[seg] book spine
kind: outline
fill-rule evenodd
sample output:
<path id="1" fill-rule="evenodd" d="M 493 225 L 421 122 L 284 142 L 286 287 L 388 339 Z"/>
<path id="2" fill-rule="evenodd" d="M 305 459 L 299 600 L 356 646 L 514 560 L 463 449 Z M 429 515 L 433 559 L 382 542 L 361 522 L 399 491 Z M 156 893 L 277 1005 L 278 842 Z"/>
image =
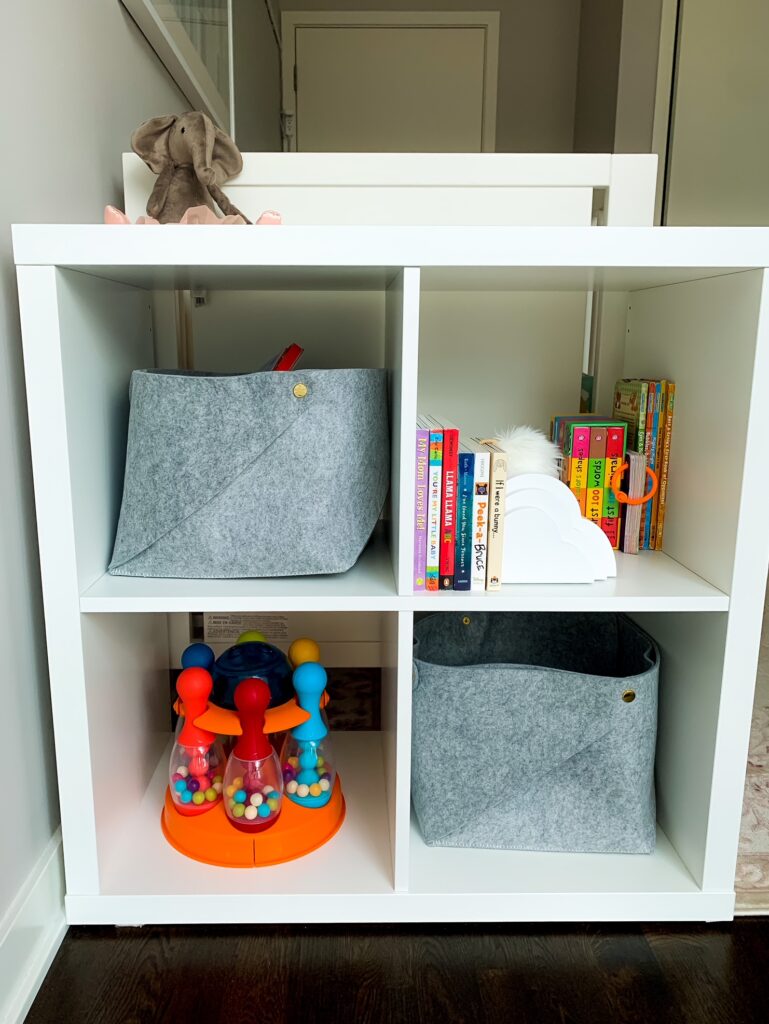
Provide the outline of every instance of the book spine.
<path id="1" fill-rule="evenodd" d="M 472 535 L 473 495 L 474 473 L 474 454 L 461 452 L 458 459 L 458 497 L 454 589 L 460 591 L 471 590 Z"/>
<path id="2" fill-rule="evenodd" d="M 426 568 L 426 589 L 432 592 L 439 589 L 440 530 L 441 522 L 441 497 L 443 431 L 430 431 L 428 487 L 428 518 Z"/>
<path id="3" fill-rule="evenodd" d="M 647 467 L 651 466 L 651 450 L 652 432 L 654 413 L 654 381 L 647 381 L 647 402 L 646 419 L 644 435 L 644 448 L 645 464 Z M 643 550 L 647 545 L 646 511 L 647 505 L 642 506 L 639 539 L 639 550 Z"/>
<path id="4" fill-rule="evenodd" d="M 569 476 L 569 486 L 579 502 L 582 515 L 586 515 L 586 507 L 588 472 L 590 429 L 582 426 L 573 426 L 572 431 L 572 437 L 570 461 L 571 465 Z"/>
<path id="5" fill-rule="evenodd" d="M 493 450 L 490 455 L 490 506 L 489 515 L 486 590 L 497 591 L 501 589 L 501 578 L 502 572 L 506 496 L 507 480 L 507 453 Z"/>
<path id="6" fill-rule="evenodd" d="M 475 461 L 473 496 L 471 585 L 471 591 L 485 591 L 486 577 L 488 538 L 489 480 L 490 453 L 475 452 Z"/>
<path id="7" fill-rule="evenodd" d="M 656 463 L 658 439 L 660 404 L 661 395 L 660 382 L 656 381 L 649 381 L 649 396 L 648 403 L 651 407 L 651 426 L 647 415 L 647 428 L 650 429 L 649 454 L 647 461 L 647 465 L 656 472 Z M 643 546 L 644 550 L 648 550 L 651 546 L 652 510 L 653 502 L 647 502 L 643 507 L 643 513 L 642 517 L 644 541 Z"/>
<path id="8" fill-rule="evenodd" d="M 640 381 L 639 402 L 639 409 L 637 429 L 637 442 L 634 450 L 641 454 L 645 454 L 646 424 L 648 397 L 648 381 Z"/>
<path id="9" fill-rule="evenodd" d="M 459 433 L 458 429 L 448 428 L 444 430 L 443 449 L 442 482 L 442 513 L 439 562 L 440 582 L 441 589 L 453 589 L 455 565 L 456 516 Z"/>
<path id="10" fill-rule="evenodd" d="M 426 584 L 427 528 L 428 479 L 429 463 L 429 431 L 418 429 L 416 433 L 415 508 L 414 545 L 414 591 L 424 591 Z"/>
<path id="11" fill-rule="evenodd" d="M 619 519 L 620 505 L 611 487 L 611 482 L 615 473 L 622 463 L 625 450 L 625 426 L 617 425 L 606 429 L 606 455 L 604 465 L 604 488 L 601 526 L 615 550 L 619 550 Z"/>
<path id="12" fill-rule="evenodd" d="M 659 476 L 663 456 L 667 408 L 667 381 L 663 380 L 660 384 L 660 394 L 655 466 L 653 467 Z M 649 546 L 651 550 L 656 550 L 656 542 L 659 506 L 659 488 L 657 493 L 649 504 L 651 505 L 651 522 L 649 538 Z"/>
<path id="13" fill-rule="evenodd" d="M 668 381 L 667 392 L 667 400 L 665 429 L 659 483 L 659 495 L 658 516 L 655 547 L 657 551 L 662 549 L 666 507 L 670 452 L 673 422 L 675 407 L 675 384 Z"/>
<path id="14" fill-rule="evenodd" d="M 588 486 L 586 498 L 586 518 L 593 522 L 600 528 L 603 508 L 603 494 L 604 468 L 606 449 L 606 427 L 595 427 L 590 429 L 588 468 Z"/>

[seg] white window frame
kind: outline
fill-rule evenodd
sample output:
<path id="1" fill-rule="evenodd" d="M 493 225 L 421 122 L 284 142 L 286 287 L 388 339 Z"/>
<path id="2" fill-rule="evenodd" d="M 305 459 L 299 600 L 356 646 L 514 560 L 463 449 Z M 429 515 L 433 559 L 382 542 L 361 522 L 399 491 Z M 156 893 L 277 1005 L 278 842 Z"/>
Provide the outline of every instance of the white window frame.
<path id="1" fill-rule="evenodd" d="M 475 12 L 385 11 L 287 11 L 282 14 L 281 24 L 282 46 L 282 110 L 284 130 L 284 149 L 296 151 L 296 94 L 294 88 L 294 69 L 296 61 L 296 31 L 301 28 L 366 26 L 364 27 L 426 27 L 483 28 L 485 32 L 485 49 L 481 152 L 495 152 L 500 13 L 496 11 Z"/>
<path id="2" fill-rule="evenodd" d="M 164 20 L 161 16 L 162 11 L 172 11 L 171 5 L 163 0 L 158 0 L 157 4 L 151 0 L 120 0 L 193 109 L 201 110 L 208 114 L 215 123 L 234 137 L 234 98 L 231 92 L 229 105 L 221 94 L 181 24 Z M 232 25 L 231 4 L 228 4 L 228 28 L 230 63 L 230 86 L 232 90 Z"/>

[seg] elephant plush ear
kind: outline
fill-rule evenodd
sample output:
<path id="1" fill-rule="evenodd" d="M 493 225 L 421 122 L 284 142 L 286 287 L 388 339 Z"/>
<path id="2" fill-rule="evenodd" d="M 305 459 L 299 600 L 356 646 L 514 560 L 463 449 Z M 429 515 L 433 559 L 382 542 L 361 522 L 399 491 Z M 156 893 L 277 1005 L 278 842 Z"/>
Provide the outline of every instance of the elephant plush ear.
<path id="1" fill-rule="evenodd" d="M 152 118 L 142 123 L 132 134 L 131 143 L 134 152 L 142 158 L 148 166 L 155 174 L 159 174 L 169 160 L 168 141 L 168 133 L 177 119 L 177 115 L 165 115 Z"/>
<path id="2" fill-rule="evenodd" d="M 222 130 L 217 127 L 215 133 L 211 164 L 215 172 L 217 182 L 221 184 L 230 178 L 240 173 L 243 167 L 243 160 L 241 154 L 233 140 Z"/>

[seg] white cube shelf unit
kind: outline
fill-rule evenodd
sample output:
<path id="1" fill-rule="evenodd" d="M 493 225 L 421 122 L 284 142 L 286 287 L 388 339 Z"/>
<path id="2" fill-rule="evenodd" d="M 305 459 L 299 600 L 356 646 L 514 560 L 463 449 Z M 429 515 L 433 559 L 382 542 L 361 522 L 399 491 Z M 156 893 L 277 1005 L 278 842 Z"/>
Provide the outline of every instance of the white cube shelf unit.
<path id="1" fill-rule="evenodd" d="M 756 229 L 558 228 L 285 228 L 25 226 L 14 229 L 65 855 L 67 918 L 73 923 L 372 921 L 710 920 L 731 918 L 742 792 L 769 546 L 765 460 L 769 418 L 769 231 Z M 388 521 L 354 568 L 342 576 L 228 581 L 113 578 L 106 574 L 121 496 L 129 372 L 155 363 L 160 312 L 175 288 L 247 291 L 290 316 L 296 303 L 332 300 L 337 316 L 355 308 L 348 333 L 341 327 L 332 353 L 335 364 L 387 367 L 391 384 L 392 482 Z M 652 856 L 555 854 L 427 848 L 410 816 L 412 638 L 414 613 L 444 609 L 626 611 L 652 632 L 663 650 L 657 768 L 659 842 Z M 167 846 L 159 830 L 168 730 L 169 615 L 197 611 L 345 612 L 354 638 L 356 612 L 379 614 L 383 666 L 382 732 L 338 735 L 340 768 L 348 800 L 348 818 L 335 840 L 307 858 L 275 868 L 249 871 L 218 869 L 187 860 Z M 547 418 L 577 406 L 587 291 L 602 292 L 599 391 L 621 374 L 670 377 L 679 385 L 664 552 L 620 558 L 617 580 L 593 585 L 504 587 L 499 594 L 414 594 L 411 589 L 414 420 L 419 400 L 476 430 Z M 274 337 L 254 338 L 253 365 L 275 348 Z M 322 335 L 320 317 L 306 319 L 303 345 Z M 367 350 L 360 350 L 361 314 L 366 318 Z M 357 303 L 363 291 L 371 301 L 363 315 Z"/>

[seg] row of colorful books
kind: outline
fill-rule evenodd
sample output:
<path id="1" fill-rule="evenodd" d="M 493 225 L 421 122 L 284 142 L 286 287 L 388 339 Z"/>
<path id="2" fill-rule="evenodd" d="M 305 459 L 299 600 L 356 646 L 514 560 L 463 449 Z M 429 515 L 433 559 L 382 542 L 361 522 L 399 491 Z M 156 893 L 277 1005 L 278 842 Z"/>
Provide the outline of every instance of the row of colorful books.
<path id="1" fill-rule="evenodd" d="M 596 524 L 606 534 L 615 550 L 619 549 L 620 533 L 620 504 L 612 488 L 612 481 L 625 456 L 626 428 L 624 423 L 589 414 L 571 416 L 555 416 L 552 421 L 553 439 L 562 451 L 561 478 L 570 488 L 578 500 L 583 516 Z"/>
<path id="2" fill-rule="evenodd" d="M 661 550 L 663 542 L 675 407 L 676 391 L 675 383 L 664 379 L 656 380 L 626 378 L 618 381 L 615 388 L 612 416 L 627 423 L 627 449 L 644 457 L 644 465 L 652 469 L 658 477 L 658 490 L 653 500 L 642 506 L 637 550 Z"/>
<path id="3" fill-rule="evenodd" d="M 556 416 L 552 418 L 552 438 L 563 452 L 561 478 L 578 498 L 583 515 L 601 528 L 610 540 L 614 548 L 630 553 L 651 549 L 661 550 L 663 541 L 675 399 L 675 384 L 665 380 L 622 379 L 615 386 L 612 418 L 608 419 L 595 414 Z M 612 487 L 615 482 L 632 499 L 639 499 L 647 492 L 646 469 L 648 465 L 658 477 L 658 489 L 653 499 L 641 505 L 620 504 Z M 620 481 L 616 473 L 625 462 L 629 468 Z"/>
<path id="4" fill-rule="evenodd" d="M 507 455 L 493 441 L 461 437 L 459 428 L 448 421 L 430 416 L 419 416 L 417 420 L 414 541 L 414 591 L 460 590 L 498 590 L 501 585 L 502 556 L 507 470 Z"/>

